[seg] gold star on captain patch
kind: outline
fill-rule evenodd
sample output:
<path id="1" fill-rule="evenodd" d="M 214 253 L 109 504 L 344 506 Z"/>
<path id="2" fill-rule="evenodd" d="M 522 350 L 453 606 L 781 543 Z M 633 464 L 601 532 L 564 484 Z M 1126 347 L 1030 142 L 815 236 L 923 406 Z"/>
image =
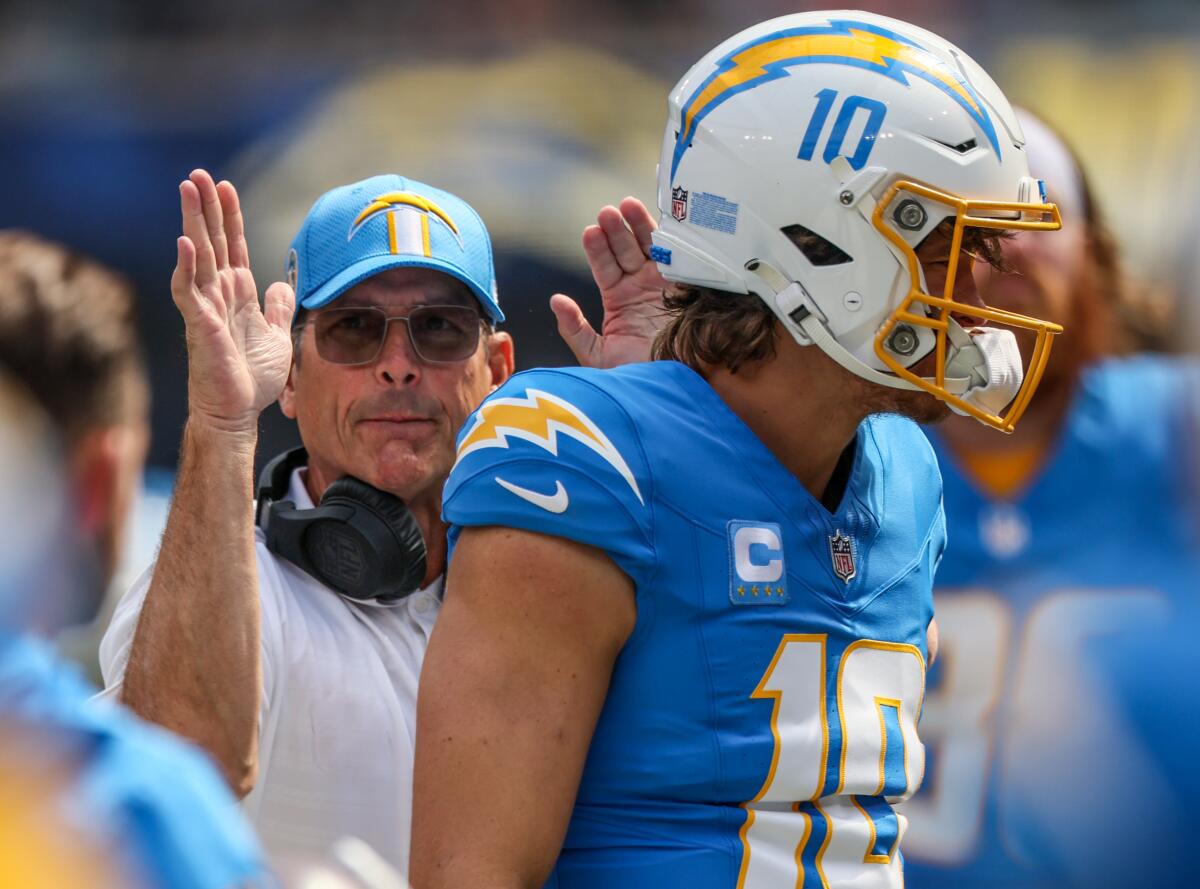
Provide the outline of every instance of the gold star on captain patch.
<path id="1" fill-rule="evenodd" d="M 751 591 L 753 596 L 759 596 L 759 586 L 755 585 L 751 587 Z"/>
<path id="2" fill-rule="evenodd" d="M 765 593 L 768 597 L 772 596 L 772 588 L 768 585 L 763 589 L 765 589 Z"/>
<path id="3" fill-rule="evenodd" d="M 782 586 L 777 586 L 775 590 L 777 594 L 782 595 L 784 590 Z"/>
<path id="4" fill-rule="evenodd" d="M 737 591 L 740 596 L 744 596 L 746 591 L 744 586 L 738 586 Z"/>

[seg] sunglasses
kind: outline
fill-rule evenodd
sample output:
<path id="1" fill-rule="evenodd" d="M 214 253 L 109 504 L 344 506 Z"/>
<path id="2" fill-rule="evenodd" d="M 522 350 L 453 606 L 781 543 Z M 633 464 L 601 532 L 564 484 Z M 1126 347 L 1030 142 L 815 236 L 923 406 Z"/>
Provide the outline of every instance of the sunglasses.
<path id="1" fill-rule="evenodd" d="M 377 359 L 385 343 L 390 321 L 405 322 L 411 347 L 421 360 L 428 363 L 450 363 L 465 360 L 475 353 L 480 339 L 482 317 L 474 309 L 460 306 L 422 305 L 400 315 L 389 315 L 380 307 L 358 307 L 322 310 L 303 323 L 314 328 L 317 353 L 328 362 L 341 365 L 359 365 L 371 363 Z"/>

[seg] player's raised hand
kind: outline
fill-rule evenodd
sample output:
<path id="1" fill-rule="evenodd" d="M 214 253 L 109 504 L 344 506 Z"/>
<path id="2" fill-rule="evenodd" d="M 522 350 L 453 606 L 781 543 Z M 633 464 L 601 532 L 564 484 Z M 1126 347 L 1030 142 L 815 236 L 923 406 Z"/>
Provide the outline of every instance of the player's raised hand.
<path id="1" fill-rule="evenodd" d="M 227 180 L 217 185 L 205 170 L 195 170 L 180 186 L 183 235 L 177 241 L 177 264 L 171 280 L 172 296 L 185 321 L 189 366 L 189 415 L 231 432 L 255 431 L 259 413 L 279 396 L 287 380 L 292 354 L 290 328 L 295 296 L 289 284 L 275 283 L 265 292 L 265 309 L 259 306 L 257 289 L 250 268 L 248 250 L 237 192 Z"/>
<path id="2" fill-rule="evenodd" d="M 601 334 L 594 330 L 575 301 L 564 294 L 555 294 L 551 299 L 551 307 L 557 319 L 559 332 L 581 365 L 602 368 L 649 360 L 654 337 L 665 321 L 662 301 L 664 288 L 669 286 L 649 256 L 651 235 L 657 225 L 645 205 L 636 198 L 626 197 L 617 208 L 608 205 L 598 212 L 597 223 L 584 229 L 582 241 L 593 276 L 601 294 L 604 311 Z"/>

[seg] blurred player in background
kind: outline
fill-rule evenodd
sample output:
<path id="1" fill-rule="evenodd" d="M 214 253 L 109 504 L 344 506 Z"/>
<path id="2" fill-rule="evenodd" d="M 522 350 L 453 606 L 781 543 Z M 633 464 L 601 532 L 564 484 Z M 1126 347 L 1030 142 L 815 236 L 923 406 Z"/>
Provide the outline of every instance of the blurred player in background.
<path id="1" fill-rule="evenodd" d="M 0 271 L 4 288 L 0 295 L 0 365 L 29 389 L 62 436 L 68 457 L 69 486 L 83 532 L 95 542 L 96 576 L 111 577 L 122 548 L 127 516 L 139 482 L 149 440 L 149 391 L 135 325 L 133 293 L 127 283 L 114 273 L 57 245 L 21 231 L 0 232 Z M 96 602 L 79 603 L 91 613 Z"/>
<path id="2" fill-rule="evenodd" d="M 100 265 L 32 235 L 0 232 L 0 484 L 0 772 L 5 790 L 0 815 L 0 885 L 223 887 L 259 885 L 267 877 L 258 847 L 217 774 L 198 752 L 116 707 L 90 700 L 94 690 L 46 644 L 45 637 L 73 622 L 91 619 L 111 576 L 146 447 L 147 389 L 133 319 L 133 297 L 126 283 Z M 29 393 L 36 410 L 17 393 L 19 386 Z"/>
<path id="3" fill-rule="evenodd" d="M 1071 325 L 1050 361 L 1038 396 L 1012 437 L 980 435 L 977 425 L 954 418 L 930 431 L 942 466 L 950 543 L 938 575 L 936 607 L 944 653 L 925 701 L 920 732 L 930 754 L 925 787 L 905 808 L 912 825 L 905 843 L 910 885 L 917 887 L 1050 887 L 1086 875 L 1078 885 L 1107 885 L 1134 857 L 1162 864 L 1160 809 L 1152 802 L 1166 786 L 1164 776 L 1131 768 L 1139 753 L 1137 737 L 1146 730 L 1088 665 L 1124 633 L 1153 634 L 1164 630 L 1176 598 L 1194 596 L 1200 582 L 1194 503 L 1188 470 L 1196 464 L 1196 368 L 1174 358 L 1127 354 L 1142 331 L 1131 325 L 1115 245 L 1099 214 L 1084 172 L 1066 143 L 1038 117 L 1021 112 L 1031 171 L 1046 180 L 1063 216 L 1062 231 L 1037 239 L 1020 234 L 1003 245 L 1011 275 L 981 269 L 980 288 L 989 304 Z M 1140 667 L 1151 677 L 1159 667 L 1150 658 Z M 1081 762 L 1093 767 L 1084 781 L 1078 773 Z M 1192 678 L 1190 697 L 1200 694 L 1200 683 Z"/>
<path id="4" fill-rule="evenodd" d="M 92 833 L 70 822 L 64 803 L 88 808 L 69 763 L 71 735 L 35 722 L 14 707 L 14 655 L 29 605 L 56 607 L 84 594 L 91 595 L 79 532 L 73 528 L 64 484 L 60 443 L 45 415 L 8 374 L 0 371 L 0 571 L 0 618 L 4 624 L 0 645 L 0 780 L 4 789 L 0 797 L 0 885 L 68 887 L 86 885 L 117 888 L 129 879 L 128 862 L 115 857 L 102 832 Z"/>
<path id="5" fill-rule="evenodd" d="M 189 368 L 188 419 L 171 513 L 158 558 L 121 600 L 100 652 L 107 685 L 140 714 L 199 742 L 215 757 L 275 859 L 325 859 L 341 837 L 361 838 L 403 873 L 407 868 L 416 687 L 425 646 L 440 607 L 446 543 L 440 496 L 454 457 L 454 436 L 467 415 L 513 371 L 513 342 L 494 326 L 502 320 L 488 231 L 474 210 L 454 194 L 388 174 L 333 189 L 316 201 L 293 241 L 288 281 L 272 284 L 260 309 L 237 190 L 198 169 L 180 187 L 183 229 L 171 291 L 187 327 Z M 564 337 L 584 358 L 610 364 L 634 343 L 649 351 L 639 318 L 654 308 L 600 283 L 608 312 L 602 337 L 559 299 Z M 296 420 L 304 447 L 271 460 L 260 481 L 257 515 L 252 478 L 260 412 L 278 398 L 285 415 Z M 624 225 L 611 207 L 588 236 L 589 255 L 607 244 L 601 226 Z"/>
<path id="6" fill-rule="evenodd" d="M 658 361 L 607 371 L 535 371 L 515 376 L 477 410 L 462 432 L 443 507 L 455 542 L 445 605 L 422 674 L 414 798 L 412 879 L 415 887 L 659 887 L 900 886 L 903 822 L 891 807 L 919 786 L 925 761 L 916 730 L 928 657 L 933 575 L 945 542 L 938 469 L 921 431 L 898 413 L 929 422 L 955 408 L 992 427 L 1011 428 L 1036 386 L 1055 324 L 986 307 L 969 272 L 975 256 L 995 256 L 997 229 L 1054 230 L 1056 211 L 1029 175 L 1013 113 L 985 72 L 936 35 L 894 20 L 862 13 L 807 13 L 770 21 L 731 38 L 695 65 L 673 90 L 659 171 L 660 228 L 641 240 L 664 276 L 686 286 L 667 301 L 672 315 L 656 346 Z M 1016 337 L 986 325 L 1000 320 L 1037 336 L 1024 381 Z M 621 268 L 647 277 L 645 257 Z"/>

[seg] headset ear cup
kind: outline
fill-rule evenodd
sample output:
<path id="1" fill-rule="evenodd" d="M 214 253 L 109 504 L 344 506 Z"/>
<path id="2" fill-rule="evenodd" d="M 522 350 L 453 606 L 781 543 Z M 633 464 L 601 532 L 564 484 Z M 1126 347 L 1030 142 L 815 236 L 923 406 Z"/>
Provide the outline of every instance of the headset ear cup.
<path id="1" fill-rule="evenodd" d="M 418 590 L 426 572 L 426 548 L 420 529 L 412 513 L 400 498 L 375 488 L 356 478 L 347 476 L 333 482 L 324 492 L 319 509 L 349 513 L 344 524 L 358 534 L 367 555 L 362 561 L 365 572 L 360 583 L 329 583 L 353 598 L 386 600 L 400 598 Z M 304 542 L 313 563 L 321 564 L 313 549 L 323 546 L 321 539 L 309 541 L 308 537 L 321 537 L 320 525 L 315 525 Z"/>

